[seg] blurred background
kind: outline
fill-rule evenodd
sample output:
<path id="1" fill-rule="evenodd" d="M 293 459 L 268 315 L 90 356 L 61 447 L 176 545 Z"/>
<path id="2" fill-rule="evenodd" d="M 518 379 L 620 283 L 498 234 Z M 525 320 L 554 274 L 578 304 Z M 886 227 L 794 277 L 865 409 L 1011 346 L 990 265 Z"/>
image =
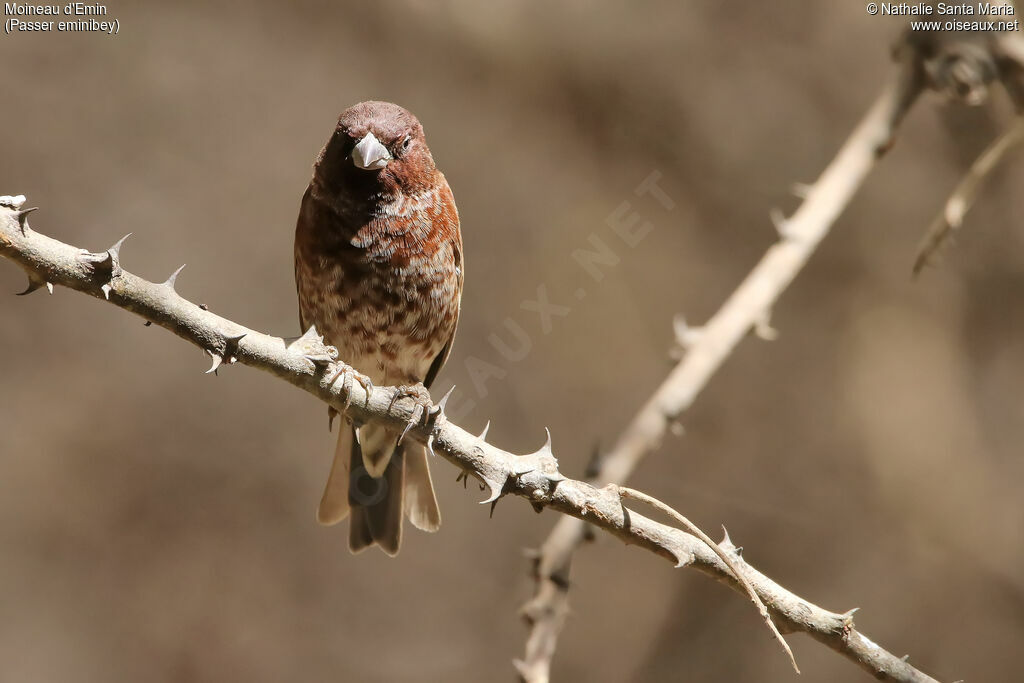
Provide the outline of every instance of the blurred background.
<path id="1" fill-rule="evenodd" d="M 5 93 L 0 130 L 0 194 L 27 194 L 36 230 L 96 251 L 133 231 L 121 254 L 127 269 L 157 281 L 185 262 L 180 293 L 244 325 L 281 335 L 298 334 L 292 268 L 293 221 L 315 157 L 342 109 L 362 99 L 392 99 L 418 114 L 461 211 L 468 269 L 460 332 L 438 389 L 457 383 L 460 423 L 519 453 L 538 449 L 549 426 L 563 471 L 579 477 L 595 445 L 607 446 L 668 371 L 674 314 L 698 324 L 714 312 L 776 237 L 768 210 L 795 208 L 791 185 L 815 180 L 883 86 L 900 23 L 867 15 L 860 3 L 761 3 L 415 2 L 109 3 L 121 33 L 0 35 Z M 323 406 L 285 384 L 239 366 L 206 377 L 206 354 L 113 307 L 62 288 L 0 303 L 0 681 L 512 681 L 526 633 L 515 612 L 533 591 L 522 549 L 539 545 L 556 519 L 517 500 L 502 501 L 491 520 L 444 460 L 433 466 L 445 523 L 436 536 L 409 531 L 400 558 L 348 555 L 345 528 L 320 528 L 313 519 L 333 447 Z M 1009 681 L 1020 669 L 1011 656 L 1024 638 L 1024 457 L 1023 160 L 1018 152 L 994 175 L 941 268 L 910 278 L 917 241 L 967 166 L 1010 118 L 1001 93 L 988 106 L 971 110 L 929 95 L 914 108 L 893 149 L 774 311 L 777 341 L 745 340 L 685 418 L 686 436 L 669 440 L 638 471 L 632 484 L 675 506 L 717 537 L 723 523 L 754 565 L 809 600 L 839 612 L 858 606 L 857 626 L 940 680 Z M 555 681 L 792 681 L 794 674 L 746 600 L 702 576 L 601 536 L 577 555 L 570 617 L 554 663 Z M 861 681 L 865 673 L 804 635 L 790 638 L 806 681 Z M 620 261 L 595 283 L 571 256 L 594 236 L 613 246 Z M 605 221 L 624 200 L 654 226 L 636 247 L 625 246 Z M 522 301 L 537 299 L 538 286 L 569 311 L 546 330 Z M 512 341 L 508 319 L 528 332 L 529 352 L 505 359 L 489 337 Z M 676 207 L 669 211 L 633 189 L 655 170 Z M 0 292 L 23 290 L 22 271 L 0 263 Z M 468 367 L 487 367 L 490 380 L 475 382 Z"/>

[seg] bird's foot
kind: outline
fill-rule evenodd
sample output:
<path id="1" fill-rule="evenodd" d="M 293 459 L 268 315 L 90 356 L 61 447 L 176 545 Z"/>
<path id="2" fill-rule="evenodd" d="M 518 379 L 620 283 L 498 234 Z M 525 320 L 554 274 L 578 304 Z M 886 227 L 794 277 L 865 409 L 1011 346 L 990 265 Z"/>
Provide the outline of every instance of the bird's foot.
<path id="1" fill-rule="evenodd" d="M 403 385 L 398 387 L 392 397 L 388 407 L 389 413 L 397 402 L 405 398 L 411 398 L 414 404 L 413 412 L 406 426 L 398 440 L 399 444 L 413 427 L 421 423 L 425 425 L 429 417 L 432 404 L 429 392 L 421 382 L 411 386 Z"/>
<path id="2" fill-rule="evenodd" d="M 374 387 L 372 382 L 369 377 L 359 372 L 349 365 L 338 362 L 336 368 L 336 374 L 327 382 L 332 389 L 339 379 L 343 382 L 342 389 L 345 396 L 345 401 L 344 405 L 346 409 L 351 405 L 352 399 L 352 383 L 353 379 L 359 383 L 363 388 L 366 394 L 366 404 L 368 405 L 369 396 Z"/>

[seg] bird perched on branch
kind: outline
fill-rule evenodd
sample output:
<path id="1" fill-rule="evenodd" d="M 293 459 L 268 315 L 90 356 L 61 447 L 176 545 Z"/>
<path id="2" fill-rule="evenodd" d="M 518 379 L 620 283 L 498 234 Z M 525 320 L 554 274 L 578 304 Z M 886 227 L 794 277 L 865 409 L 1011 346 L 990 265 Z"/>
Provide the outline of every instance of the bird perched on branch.
<path id="1" fill-rule="evenodd" d="M 358 104 L 341 113 L 335 130 L 315 161 L 313 177 L 302 199 L 295 237 L 295 271 L 302 330 L 314 325 L 327 343 L 338 348 L 340 358 L 365 375 L 360 382 L 402 386 L 401 395 L 428 402 L 426 391 L 450 354 L 459 314 L 463 280 L 462 245 L 457 208 L 445 177 L 436 167 L 417 117 L 396 104 L 370 101 Z M 356 553 L 375 543 L 391 556 L 400 548 L 403 512 L 420 530 L 437 531 L 441 522 L 424 448 L 380 426 L 342 425 L 330 474 L 318 511 L 318 521 L 330 526 L 350 515 L 350 549 Z"/>

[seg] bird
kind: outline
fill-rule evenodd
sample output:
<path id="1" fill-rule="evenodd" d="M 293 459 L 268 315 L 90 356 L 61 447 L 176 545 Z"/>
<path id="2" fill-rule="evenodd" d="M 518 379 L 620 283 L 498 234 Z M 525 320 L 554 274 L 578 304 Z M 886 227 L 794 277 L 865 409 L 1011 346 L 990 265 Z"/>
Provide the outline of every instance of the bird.
<path id="1" fill-rule="evenodd" d="M 364 385 L 399 386 L 399 395 L 429 406 L 429 388 L 451 353 L 459 317 L 464 276 L 462 239 L 457 208 L 446 178 L 436 166 L 418 118 L 398 104 L 366 100 L 341 112 L 334 131 L 314 161 L 312 178 L 302 198 L 295 233 L 295 274 L 301 330 L 314 326 Z M 378 425 L 342 424 L 330 473 L 316 516 L 321 525 L 334 525 L 349 516 L 349 548 L 354 554 L 374 545 L 394 557 L 401 546 L 403 513 L 416 528 L 433 533 L 442 524 L 424 447 Z"/>

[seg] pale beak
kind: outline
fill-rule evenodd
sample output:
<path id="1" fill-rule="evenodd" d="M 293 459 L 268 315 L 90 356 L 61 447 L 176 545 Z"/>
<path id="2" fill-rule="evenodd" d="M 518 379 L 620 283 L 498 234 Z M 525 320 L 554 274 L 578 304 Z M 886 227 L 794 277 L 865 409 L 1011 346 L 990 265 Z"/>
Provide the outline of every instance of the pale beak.
<path id="1" fill-rule="evenodd" d="M 373 134 L 368 132 L 355 146 L 352 153 L 352 161 L 356 167 L 366 170 L 382 170 L 392 158 L 385 146 L 381 144 Z"/>

